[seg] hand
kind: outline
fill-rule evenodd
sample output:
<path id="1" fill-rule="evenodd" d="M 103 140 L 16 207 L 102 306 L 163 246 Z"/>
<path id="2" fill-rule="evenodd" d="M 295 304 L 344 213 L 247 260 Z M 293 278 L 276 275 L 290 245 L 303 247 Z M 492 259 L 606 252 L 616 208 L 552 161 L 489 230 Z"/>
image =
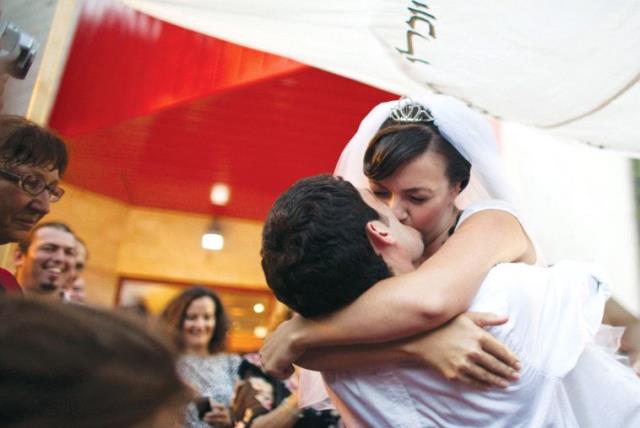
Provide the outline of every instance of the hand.
<path id="1" fill-rule="evenodd" d="M 260 355 L 264 371 L 270 375 L 283 380 L 288 378 L 294 373 L 293 363 L 304 353 L 304 347 L 300 344 L 300 340 L 304 333 L 308 321 L 296 314 L 293 318 L 280 324 L 278 328 L 266 337 L 262 347 L 260 351 Z"/>
<path id="2" fill-rule="evenodd" d="M 406 346 L 410 354 L 417 359 L 440 372 L 447 380 L 457 380 L 470 385 L 484 388 L 494 386 L 505 388 L 509 382 L 518 379 L 519 362 L 516 356 L 482 327 L 492 326 L 504 324 L 509 319 L 491 314 L 467 312 L 458 316 L 448 323 L 438 329 L 418 336 L 409 340 Z"/>
<path id="3" fill-rule="evenodd" d="M 629 361 L 629 365 L 640 378 L 640 321 L 620 304 L 616 299 L 612 298 L 606 302 L 603 324 L 608 324 L 614 326 L 620 326 L 625 327 L 624 332 L 621 338 L 620 345 L 618 351 L 627 356 Z"/>
<path id="4" fill-rule="evenodd" d="M 225 406 L 221 404 L 212 401 L 211 404 L 212 410 L 206 413 L 203 417 L 203 421 L 207 423 L 211 426 L 217 428 L 226 428 L 231 427 L 231 417 L 229 409 Z"/>
<path id="5" fill-rule="evenodd" d="M 636 351 L 628 354 L 629 362 L 630 365 L 636 374 L 636 375 L 640 377 L 640 351 Z"/>
<path id="6" fill-rule="evenodd" d="M 620 350 L 627 354 L 630 366 L 639 377 L 640 375 L 640 322 L 635 322 L 626 326 L 625 331 L 622 337 Z"/>
<path id="7" fill-rule="evenodd" d="M 298 405 L 298 396 L 297 392 L 294 392 L 289 396 L 281 403 L 279 407 L 285 412 L 287 416 L 295 421 L 301 416 L 302 410 Z"/>
<path id="8" fill-rule="evenodd" d="M 265 414 L 263 414 L 255 418 L 251 423 L 251 428 L 290 428 L 296 425 L 302 412 L 302 410 L 298 408 L 298 398 L 296 393 L 291 393 L 293 394 L 283 400 L 277 408 Z"/>
<path id="9" fill-rule="evenodd" d="M 295 409 L 297 410 L 298 408 L 299 397 L 297 391 L 293 391 L 281 404 L 285 404 L 286 403 L 290 408 Z"/>

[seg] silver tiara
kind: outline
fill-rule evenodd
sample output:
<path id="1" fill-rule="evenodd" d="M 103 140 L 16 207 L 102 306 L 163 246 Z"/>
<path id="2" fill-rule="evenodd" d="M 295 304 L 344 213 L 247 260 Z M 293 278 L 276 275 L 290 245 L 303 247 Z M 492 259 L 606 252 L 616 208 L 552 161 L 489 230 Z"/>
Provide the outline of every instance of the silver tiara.
<path id="1" fill-rule="evenodd" d="M 415 102 L 410 98 L 406 97 L 401 97 L 396 106 L 394 106 L 390 113 L 389 117 L 396 122 L 406 123 L 429 122 L 434 121 L 434 118 L 429 110 L 419 103 Z"/>

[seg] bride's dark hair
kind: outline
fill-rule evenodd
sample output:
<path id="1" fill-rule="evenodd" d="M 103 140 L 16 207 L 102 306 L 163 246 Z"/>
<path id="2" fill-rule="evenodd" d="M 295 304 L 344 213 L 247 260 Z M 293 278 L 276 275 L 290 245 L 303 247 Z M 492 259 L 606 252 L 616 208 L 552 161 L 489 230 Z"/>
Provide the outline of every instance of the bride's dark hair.
<path id="1" fill-rule="evenodd" d="M 387 119 L 368 145 L 364 158 L 364 173 L 369 179 L 382 180 L 392 175 L 401 166 L 430 150 L 442 155 L 445 160 L 446 166 L 445 172 L 451 184 L 461 183 L 461 191 L 466 187 L 469 181 L 471 164 L 441 135 L 433 123 L 399 123 L 391 119 Z"/>

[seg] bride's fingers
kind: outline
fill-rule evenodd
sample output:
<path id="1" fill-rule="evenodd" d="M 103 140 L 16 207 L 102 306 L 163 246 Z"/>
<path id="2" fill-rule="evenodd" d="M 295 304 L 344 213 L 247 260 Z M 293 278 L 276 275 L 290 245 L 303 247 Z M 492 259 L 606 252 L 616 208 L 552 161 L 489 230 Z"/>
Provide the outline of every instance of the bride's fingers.
<path id="1" fill-rule="evenodd" d="M 518 357 L 509 350 L 489 333 L 483 335 L 480 341 L 482 349 L 504 363 L 518 371 L 521 367 Z"/>
<path id="2" fill-rule="evenodd" d="M 484 328 L 485 327 L 501 325 L 508 321 L 508 316 L 504 315 L 497 315 L 492 313 L 478 312 L 466 312 L 464 315 L 473 321 L 477 325 Z"/>
<path id="3" fill-rule="evenodd" d="M 488 371 L 483 367 L 474 363 L 470 363 L 469 365 L 464 368 L 463 373 L 460 377 L 462 378 L 463 376 L 471 379 L 477 383 L 485 387 L 489 386 L 493 386 L 502 388 L 506 388 L 508 386 L 508 382 L 502 378 Z"/>
<path id="4" fill-rule="evenodd" d="M 478 380 L 474 377 L 469 374 L 460 374 L 457 378 L 457 380 L 463 383 L 474 387 L 480 389 L 486 389 L 491 387 L 491 385 L 487 383 Z"/>
<path id="5" fill-rule="evenodd" d="M 483 367 L 488 371 L 501 378 L 504 380 L 509 381 L 517 380 L 519 377 L 517 371 L 510 366 L 499 360 L 490 354 L 485 352 L 481 352 L 470 357 L 473 361 Z"/>

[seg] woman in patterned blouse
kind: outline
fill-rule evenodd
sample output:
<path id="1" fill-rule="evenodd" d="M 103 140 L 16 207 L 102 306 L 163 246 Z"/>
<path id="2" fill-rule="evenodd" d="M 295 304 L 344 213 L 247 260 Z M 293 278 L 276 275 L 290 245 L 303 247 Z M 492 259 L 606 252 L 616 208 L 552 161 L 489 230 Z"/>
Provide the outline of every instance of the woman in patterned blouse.
<path id="1" fill-rule="evenodd" d="M 180 338 L 183 354 L 178 363 L 178 369 L 183 378 L 202 398 L 199 402 L 205 403 L 199 410 L 193 402 L 187 408 L 185 428 L 228 428 L 232 426 L 230 407 L 234 386 L 238 379 L 238 369 L 241 359 L 238 355 L 225 353 L 225 341 L 229 323 L 220 298 L 212 291 L 203 287 L 193 287 L 184 291 L 169 303 L 161 316 L 177 333 Z"/>

